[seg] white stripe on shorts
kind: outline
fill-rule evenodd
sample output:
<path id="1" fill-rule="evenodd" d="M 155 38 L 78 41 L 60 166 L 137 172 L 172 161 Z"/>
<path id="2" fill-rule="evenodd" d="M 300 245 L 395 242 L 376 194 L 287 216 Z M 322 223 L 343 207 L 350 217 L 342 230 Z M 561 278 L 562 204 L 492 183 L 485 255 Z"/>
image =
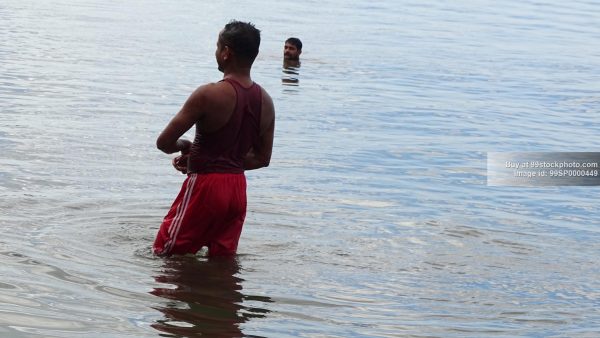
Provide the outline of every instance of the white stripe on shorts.
<path id="1" fill-rule="evenodd" d="M 190 202 L 193 189 L 197 176 L 197 174 L 191 174 L 187 183 L 186 190 L 184 194 L 184 197 L 177 209 L 176 214 L 170 227 L 168 231 L 169 235 L 169 239 L 165 244 L 162 254 L 168 254 L 171 250 L 176 240 L 178 234 L 186 211 Z"/>

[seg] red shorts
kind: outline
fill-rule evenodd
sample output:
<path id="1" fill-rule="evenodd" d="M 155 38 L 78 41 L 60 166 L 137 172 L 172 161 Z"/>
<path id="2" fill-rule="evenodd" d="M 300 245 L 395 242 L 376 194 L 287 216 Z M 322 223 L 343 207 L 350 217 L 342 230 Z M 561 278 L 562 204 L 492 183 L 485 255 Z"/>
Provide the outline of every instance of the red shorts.
<path id="1" fill-rule="evenodd" d="M 154 253 L 158 255 L 186 254 L 190 253 L 194 254 L 204 246 L 208 247 L 209 256 L 232 255 L 236 253 L 238 243 L 246 213 L 246 180 L 244 174 L 233 174 L 212 173 L 208 174 L 189 174 L 172 206 L 161 225 L 153 246 Z"/>

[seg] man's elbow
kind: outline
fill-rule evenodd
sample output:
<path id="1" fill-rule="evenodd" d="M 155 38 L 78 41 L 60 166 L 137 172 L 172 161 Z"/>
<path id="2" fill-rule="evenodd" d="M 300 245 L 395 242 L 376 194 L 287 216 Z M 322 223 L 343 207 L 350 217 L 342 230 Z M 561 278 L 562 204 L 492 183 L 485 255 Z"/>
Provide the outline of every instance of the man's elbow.
<path id="1" fill-rule="evenodd" d="M 245 170 L 251 170 L 263 168 L 268 167 L 270 163 L 270 157 L 258 156 L 260 155 L 252 153 L 252 156 L 249 156 L 245 159 L 244 164 Z"/>
<path id="2" fill-rule="evenodd" d="M 262 153 L 258 154 L 257 158 L 261 168 L 264 168 L 269 166 L 271 158 L 271 156 L 270 152 L 268 153 Z"/>
<path id="3" fill-rule="evenodd" d="M 157 149 L 165 153 L 169 153 L 168 151 L 169 149 L 169 145 L 163 138 L 159 136 L 157 139 L 156 144 Z"/>
<path id="4" fill-rule="evenodd" d="M 262 163 L 262 167 L 265 168 L 269 166 L 270 162 L 270 158 L 265 158 L 267 159 L 264 159 Z"/>

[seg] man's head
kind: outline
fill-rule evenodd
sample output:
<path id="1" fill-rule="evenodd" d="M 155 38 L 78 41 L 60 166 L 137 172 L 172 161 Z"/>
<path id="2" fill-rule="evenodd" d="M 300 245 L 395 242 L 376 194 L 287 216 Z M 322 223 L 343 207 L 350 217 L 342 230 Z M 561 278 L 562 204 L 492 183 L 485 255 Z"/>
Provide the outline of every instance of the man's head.
<path id="1" fill-rule="evenodd" d="M 302 51 L 302 43 L 300 39 L 294 37 L 290 37 L 285 41 L 284 52 L 284 59 L 287 60 L 297 61 Z"/>
<path id="2" fill-rule="evenodd" d="M 232 20 L 223 28 L 219 34 L 217 45 L 216 57 L 220 72 L 224 70 L 226 66 L 233 64 L 239 67 L 250 68 L 252 65 L 259 51 L 260 41 L 260 30 L 256 29 L 253 24 Z"/>

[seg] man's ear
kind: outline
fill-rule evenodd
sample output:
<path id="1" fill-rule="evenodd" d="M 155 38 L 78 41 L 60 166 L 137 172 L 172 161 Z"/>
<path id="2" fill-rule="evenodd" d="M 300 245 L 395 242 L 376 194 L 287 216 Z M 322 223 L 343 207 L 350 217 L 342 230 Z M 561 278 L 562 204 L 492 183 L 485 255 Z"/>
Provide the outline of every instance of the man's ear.
<path id="1" fill-rule="evenodd" d="M 229 46 L 225 45 L 223 49 L 223 53 L 226 53 L 223 56 L 225 60 L 226 60 L 231 57 L 232 53 L 233 55 L 233 51 Z"/>

